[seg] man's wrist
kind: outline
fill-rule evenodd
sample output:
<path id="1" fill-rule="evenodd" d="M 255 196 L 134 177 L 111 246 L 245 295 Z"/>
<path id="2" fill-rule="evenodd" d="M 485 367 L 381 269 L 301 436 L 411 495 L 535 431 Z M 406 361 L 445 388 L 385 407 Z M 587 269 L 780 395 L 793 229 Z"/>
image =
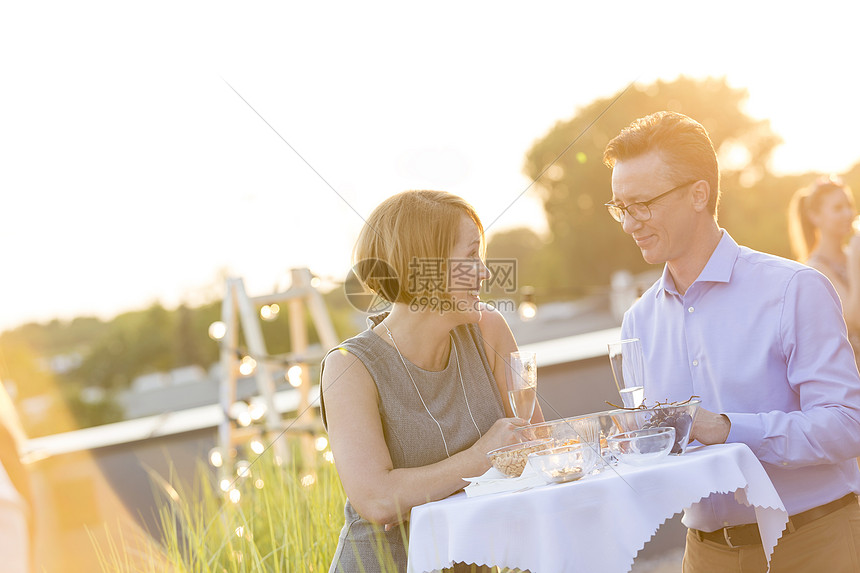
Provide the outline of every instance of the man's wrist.
<path id="1" fill-rule="evenodd" d="M 726 414 L 720 414 L 720 417 L 723 422 L 725 428 L 725 432 L 721 443 L 725 443 L 727 440 L 731 430 L 731 421 Z"/>

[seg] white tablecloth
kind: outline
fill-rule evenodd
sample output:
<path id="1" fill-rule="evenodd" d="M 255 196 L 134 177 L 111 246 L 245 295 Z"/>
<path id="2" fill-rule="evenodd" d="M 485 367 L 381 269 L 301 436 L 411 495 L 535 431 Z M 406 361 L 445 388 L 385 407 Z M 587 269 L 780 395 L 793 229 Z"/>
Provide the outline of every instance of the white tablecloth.
<path id="1" fill-rule="evenodd" d="M 741 443 L 689 448 L 683 456 L 671 456 L 654 466 L 634 467 L 622 464 L 576 482 L 547 485 L 525 491 L 487 495 L 469 498 L 464 493 L 413 508 L 411 512 L 408 571 L 414 573 L 437 570 L 457 562 L 473 563 L 531 570 L 536 573 L 573 571 L 628 572 L 636 555 L 664 521 L 712 493 L 734 493 L 740 503 L 754 506 L 768 561 L 788 518 L 783 504 L 764 470 L 749 448 Z"/>

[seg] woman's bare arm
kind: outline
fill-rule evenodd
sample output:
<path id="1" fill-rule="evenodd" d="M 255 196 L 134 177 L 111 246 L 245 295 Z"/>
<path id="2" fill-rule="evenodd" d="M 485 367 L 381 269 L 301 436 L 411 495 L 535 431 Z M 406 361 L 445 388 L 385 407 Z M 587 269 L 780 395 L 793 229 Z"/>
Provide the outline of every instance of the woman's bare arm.
<path id="1" fill-rule="evenodd" d="M 422 467 L 394 469 L 384 437 L 378 405 L 378 395 L 374 381 L 361 361 L 346 351 L 330 353 L 325 362 L 322 384 L 325 399 L 328 434 L 337 469 L 347 495 L 356 511 L 367 520 L 381 524 L 395 523 L 407 518 L 412 507 L 446 497 L 467 484 L 460 478 L 482 475 L 490 466 L 485 454 L 492 449 L 517 442 L 512 429 L 523 422 L 517 419 L 500 418 L 473 446 L 442 461 Z"/>

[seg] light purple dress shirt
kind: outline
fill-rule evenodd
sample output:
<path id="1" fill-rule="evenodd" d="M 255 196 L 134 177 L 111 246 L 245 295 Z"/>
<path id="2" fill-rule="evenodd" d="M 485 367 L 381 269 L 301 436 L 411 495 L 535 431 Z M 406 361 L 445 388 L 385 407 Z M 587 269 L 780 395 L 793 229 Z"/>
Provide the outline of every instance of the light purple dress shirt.
<path id="1" fill-rule="evenodd" d="M 647 402 L 681 401 L 699 395 L 704 409 L 728 415 L 732 427 L 727 442 L 746 443 L 762 462 L 790 516 L 841 497 L 850 492 L 860 493 L 860 472 L 855 457 L 860 455 L 860 379 L 842 315 L 841 303 L 831 283 L 818 271 L 796 262 L 741 247 L 723 230 L 720 242 L 698 278 L 683 295 L 679 294 L 668 270 L 626 313 L 622 325 L 623 338 L 640 338 L 646 364 L 645 393 Z M 715 494 L 688 510 L 683 520 L 686 526 L 710 532 L 725 526 L 756 522 L 753 509 L 736 502 L 732 493 Z"/>

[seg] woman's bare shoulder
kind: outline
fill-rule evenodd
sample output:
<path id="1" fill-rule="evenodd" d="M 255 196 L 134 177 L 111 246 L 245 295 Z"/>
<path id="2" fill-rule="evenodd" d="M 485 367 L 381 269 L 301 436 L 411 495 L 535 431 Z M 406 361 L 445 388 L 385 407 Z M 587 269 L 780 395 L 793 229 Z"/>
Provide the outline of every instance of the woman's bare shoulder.
<path id="1" fill-rule="evenodd" d="M 321 382 L 323 391 L 330 395 L 335 388 L 339 390 L 366 388 L 371 388 L 375 385 L 367 368 L 358 356 L 350 352 L 345 347 L 338 347 L 329 353 L 325 358 Z"/>

